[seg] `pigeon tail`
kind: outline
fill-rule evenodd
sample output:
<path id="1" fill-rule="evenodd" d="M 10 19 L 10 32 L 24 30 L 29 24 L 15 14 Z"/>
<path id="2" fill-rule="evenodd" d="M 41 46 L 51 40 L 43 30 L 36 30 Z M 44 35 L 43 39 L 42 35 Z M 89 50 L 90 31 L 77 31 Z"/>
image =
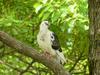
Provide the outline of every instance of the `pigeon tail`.
<path id="1" fill-rule="evenodd" d="M 62 52 L 56 51 L 57 55 L 57 57 L 59 61 L 61 64 L 65 64 L 66 62 L 66 60 Z"/>

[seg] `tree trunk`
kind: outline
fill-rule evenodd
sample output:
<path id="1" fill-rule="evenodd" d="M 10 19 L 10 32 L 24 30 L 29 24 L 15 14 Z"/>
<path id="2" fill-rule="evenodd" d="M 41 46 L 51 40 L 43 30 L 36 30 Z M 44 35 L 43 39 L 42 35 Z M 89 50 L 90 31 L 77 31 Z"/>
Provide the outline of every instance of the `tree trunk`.
<path id="1" fill-rule="evenodd" d="M 89 8 L 89 14 L 90 28 L 89 32 L 90 36 L 89 38 L 90 42 L 88 43 L 90 43 L 89 50 L 89 67 L 90 75 L 100 75 L 100 0 L 88 0 Z"/>

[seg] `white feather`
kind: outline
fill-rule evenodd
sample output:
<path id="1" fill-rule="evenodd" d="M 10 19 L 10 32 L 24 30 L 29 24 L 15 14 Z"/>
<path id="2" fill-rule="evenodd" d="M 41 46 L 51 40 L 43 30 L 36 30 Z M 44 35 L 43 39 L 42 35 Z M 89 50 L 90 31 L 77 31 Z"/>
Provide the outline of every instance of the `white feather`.
<path id="1" fill-rule="evenodd" d="M 47 30 L 49 29 L 43 28 L 44 29 L 40 30 L 37 36 L 37 41 L 39 45 L 39 47 L 43 50 L 47 51 L 48 52 L 52 55 L 56 55 L 55 51 L 52 49 L 51 44 L 52 42 L 50 40 L 51 38 L 50 33 L 51 35 L 51 31 Z M 42 41 L 43 40 L 45 41 Z"/>
<path id="2" fill-rule="evenodd" d="M 63 64 L 67 61 L 66 60 L 62 52 L 56 51 L 58 60 L 61 64 Z"/>
<path id="3" fill-rule="evenodd" d="M 52 48 L 51 35 L 49 34 L 52 34 L 52 30 L 51 32 L 48 28 L 48 26 L 43 22 L 47 22 L 48 24 L 48 21 L 43 21 L 40 26 L 40 30 L 37 36 L 37 41 L 39 45 L 39 46 L 41 49 L 46 51 L 50 53 L 51 55 L 56 56 L 58 61 L 62 64 L 63 64 L 67 61 L 66 60 L 62 52 L 59 52 L 59 50 L 55 50 Z"/>

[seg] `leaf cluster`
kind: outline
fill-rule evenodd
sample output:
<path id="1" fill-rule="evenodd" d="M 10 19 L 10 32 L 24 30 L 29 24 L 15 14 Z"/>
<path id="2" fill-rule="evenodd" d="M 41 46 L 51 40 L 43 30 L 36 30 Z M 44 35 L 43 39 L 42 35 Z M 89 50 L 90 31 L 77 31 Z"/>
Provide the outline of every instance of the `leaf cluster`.
<path id="1" fill-rule="evenodd" d="M 88 47 L 88 30 L 89 28 L 88 23 L 87 6 L 88 8 L 87 1 L 88 0 L 0 0 L 0 30 L 2 30 L 8 33 L 19 40 L 23 41 L 24 42 L 33 46 L 34 48 L 39 49 L 38 45 L 37 44 L 36 37 L 39 29 L 39 25 L 41 22 L 42 21 L 47 20 L 50 22 L 51 28 L 49 28 L 57 34 L 61 44 L 63 51 L 64 54 L 67 59 L 68 62 L 66 63 L 64 67 L 70 71 L 73 75 L 87 75 L 88 73 L 88 63 L 87 59 Z M 8 47 L 1 43 L 0 44 L 0 62 L 2 62 L 2 64 L 0 64 L 0 74 L 3 75 L 15 75 L 13 74 L 19 75 L 23 74 L 24 75 L 52 75 L 52 72 L 44 66 L 42 64 L 35 62 L 32 63 L 32 59 L 29 58 L 14 52 Z M 28 65 L 30 65 L 31 63 L 31 65 L 27 70 Z M 25 73 L 21 73 L 24 71 L 25 69 Z"/>

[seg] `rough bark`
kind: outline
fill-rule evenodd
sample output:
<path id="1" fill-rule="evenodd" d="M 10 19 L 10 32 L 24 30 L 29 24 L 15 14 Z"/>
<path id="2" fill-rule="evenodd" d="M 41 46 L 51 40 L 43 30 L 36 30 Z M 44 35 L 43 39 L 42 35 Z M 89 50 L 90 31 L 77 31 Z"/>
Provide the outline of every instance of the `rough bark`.
<path id="1" fill-rule="evenodd" d="M 6 33 L 2 31 L 0 31 L 0 41 L 1 41 L 8 46 L 12 48 L 14 48 L 15 51 L 25 55 L 26 56 L 30 57 L 36 61 L 43 64 L 53 71 L 54 73 L 54 75 L 69 75 L 68 71 L 65 70 L 62 65 L 61 65 L 54 59 L 53 58 L 49 59 L 45 56 L 42 54 L 38 52 L 36 52 L 38 51 L 34 49 L 30 46 L 26 45 L 19 41 L 10 36 Z"/>
<path id="2" fill-rule="evenodd" d="M 89 15 L 90 27 L 90 31 L 89 29 L 90 38 L 89 36 L 90 41 L 89 44 L 90 42 L 89 51 L 89 65 L 90 63 L 89 67 L 90 71 L 90 75 L 100 75 L 100 0 L 88 0 L 89 8 Z"/>

